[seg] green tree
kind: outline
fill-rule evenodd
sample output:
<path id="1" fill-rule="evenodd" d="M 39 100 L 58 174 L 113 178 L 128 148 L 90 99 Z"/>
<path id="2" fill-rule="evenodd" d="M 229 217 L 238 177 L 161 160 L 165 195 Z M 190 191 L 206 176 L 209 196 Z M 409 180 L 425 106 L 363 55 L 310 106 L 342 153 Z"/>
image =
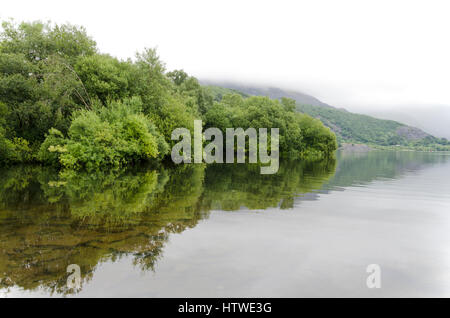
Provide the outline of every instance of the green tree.
<path id="1" fill-rule="evenodd" d="M 128 62 L 122 62 L 108 55 L 98 55 L 86 56 L 79 58 L 74 68 L 75 71 L 86 88 L 89 95 L 96 97 L 101 101 L 103 105 L 106 105 L 107 101 L 122 99 L 130 96 L 129 82 L 130 82 L 133 75 L 132 64 Z"/>

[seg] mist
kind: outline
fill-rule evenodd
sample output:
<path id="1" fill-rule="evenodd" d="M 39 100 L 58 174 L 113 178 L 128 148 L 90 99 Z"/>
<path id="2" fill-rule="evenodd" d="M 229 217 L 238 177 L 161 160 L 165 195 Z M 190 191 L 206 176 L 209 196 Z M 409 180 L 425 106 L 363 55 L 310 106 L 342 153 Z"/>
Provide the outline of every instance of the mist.
<path id="1" fill-rule="evenodd" d="M 448 87 L 450 68 L 450 44 L 447 40 L 450 23 L 446 1 L 379 1 L 371 3 L 351 0 L 306 2 L 278 1 L 276 7 L 272 1 L 200 1 L 190 2 L 174 0 L 144 2 L 131 0 L 125 3 L 118 1 L 81 1 L 65 3 L 47 0 L 37 2 L 19 1 L 2 3 L 1 19 L 13 18 L 17 21 L 48 20 L 58 23 L 69 23 L 85 26 L 91 36 L 96 40 L 101 51 L 123 59 L 131 58 L 145 47 L 157 47 L 161 57 L 167 64 L 167 69 L 183 69 L 197 78 L 219 80 L 236 80 L 285 88 L 309 94 L 328 104 L 358 112 L 373 113 L 383 109 L 381 116 L 394 119 L 394 114 L 407 114 L 414 109 L 419 115 L 412 115 L 431 132 L 439 127 L 436 135 L 448 135 L 445 120 L 438 114 L 450 111 L 450 91 Z M 413 104 L 421 107 L 410 108 Z M 438 109 L 430 105 L 440 105 Z"/>

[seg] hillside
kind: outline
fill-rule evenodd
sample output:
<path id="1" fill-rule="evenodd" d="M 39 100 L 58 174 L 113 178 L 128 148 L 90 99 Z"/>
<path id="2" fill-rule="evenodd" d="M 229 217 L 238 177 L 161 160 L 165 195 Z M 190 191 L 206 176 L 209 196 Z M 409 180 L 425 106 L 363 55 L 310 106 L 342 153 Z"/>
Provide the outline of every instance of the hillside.
<path id="1" fill-rule="evenodd" d="M 341 109 L 331 108 L 327 108 L 301 104 L 296 107 L 301 112 L 306 113 L 316 118 L 319 118 L 323 123 L 334 131 L 340 140 L 344 142 L 369 143 L 386 146 L 393 145 L 407 145 L 412 142 L 417 142 L 426 138 L 435 138 L 430 135 L 417 128 L 408 126 L 395 121 L 378 119 L 370 116 L 353 113 Z"/>
<path id="2" fill-rule="evenodd" d="M 300 92 L 285 90 L 279 88 L 273 87 L 263 87 L 253 86 L 242 84 L 230 82 L 221 82 L 202 80 L 199 83 L 210 88 L 230 90 L 234 92 L 240 92 L 247 95 L 258 96 L 265 96 L 269 97 L 273 99 L 279 99 L 283 97 L 294 99 L 297 103 L 302 104 L 306 104 L 316 106 L 332 107 L 314 97 Z"/>
<path id="3" fill-rule="evenodd" d="M 215 101 L 220 101 L 224 95 L 229 94 L 234 94 L 232 93 L 238 94 L 244 97 L 249 97 L 250 95 L 234 89 L 230 88 L 223 87 L 221 86 L 205 85 L 203 87 L 206 93 L 212 96 L 213 96 Z"/>
<path id="4" fill-rule="evenodd" d="M 411 148 L 421 150 L 450 150 L 450 143 L 445 139 L 437 138 L 425 132 L 418 128 L 406 125 L 396 121 L 380 119 L 371 116 L 348 112 L 345 109 L 337 108 L 322 102 L 314 97 L 303 93 L 280 89 L 281 88 L 252 86 L 226 82 L 212 82 L 204 81 L 209 87 L 220 86 L 230 90 L 242 92 L 244 94 L 260 96 L 268 96 L 275 99 L 279 99 L 282 97 L 288 97 L 296 101 L 298 111 L 319 119 L 336 134 L 339 143 L 360 143 L 377 146 L 388 147 L 400 147 Z"/>

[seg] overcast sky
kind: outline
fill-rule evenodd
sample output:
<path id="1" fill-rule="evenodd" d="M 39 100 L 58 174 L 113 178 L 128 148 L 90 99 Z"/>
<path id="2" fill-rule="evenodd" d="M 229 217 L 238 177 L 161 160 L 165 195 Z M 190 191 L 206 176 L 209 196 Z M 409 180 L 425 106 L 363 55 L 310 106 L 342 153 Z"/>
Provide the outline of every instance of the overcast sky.
<path id="1" fill-rule="evenodd" d="M 292 88 L 311 94 L 330 104 L 355 110 L 370 107 L 388 108 L 410 105 L 450 105 L 450 1 L 361 1 L 250 1 L 241 0 L 213 1 L 174 1 L 170 0 L 156 1 L 83 1 L 23 1 L 1 1 L 0 18 L 13 18 L 18 21 L 42 19 L 61 23 L 68 22 L 86 27 L 89 34 L 96 40 L 101 51 L 122 58 L 132 57 L 136 51 L 156 46 L 168 69 L 181 68 L 199 78 L 236 80 Z"/>

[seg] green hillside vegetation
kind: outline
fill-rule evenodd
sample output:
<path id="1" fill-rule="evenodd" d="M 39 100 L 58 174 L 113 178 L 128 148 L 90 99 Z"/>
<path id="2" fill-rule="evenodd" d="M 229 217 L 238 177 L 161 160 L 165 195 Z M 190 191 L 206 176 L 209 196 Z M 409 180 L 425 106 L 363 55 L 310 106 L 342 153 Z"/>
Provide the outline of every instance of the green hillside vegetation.
<path id="1" fill-rule="evenodd" d="M 237 94 L 242 96 L 243 97 L 249 97 L 250 95 L 239 91 L 237 90 L 223 87 L 211 85 L 202 85 L 203 89 L 205 90 L 207 94 L 211 95 L 215 101 L 221 101 L 222 97 L 229 94 Z"/>
<path id="2" fill-rule="evenodd" d="M 388 147 L 392 147 L 412 148 L 422 150 L 436 150 L 441 151 L 450 150 L 450 142 L 444 138 L 440 139 L 427 134 L 416 128 L 407 126 L 395 121 L 378 119 L 370 116 L 353 113 L 344 110 L 331 107 L 327 107 L 306 105 L 297 105 L 297 110 L 319 119 L 328 127 L 329 127 L 335 132 L 340 143 L 361 143 L 378 146 Z"/>
<path id="3" fill-rule="evenodd" d="M 430 135 L 417 128 L 408 126 L 395 121 L 378 119 L 370 116 L 359 114 L 349 112 L 343 109 L 339 109 L 324 103 L 312 96 L 296 91 L 280 89 L 275 87 L 248 85 L 236 82 L 222 82 L 206 81 L 211 86 L 216 85 L 216 90 L 223 89 L 219 86 L 223 86 L 235 92 L 242 92 L 241 94 L 253 96 L 266 96 L 271 98 L 280 100 L 284 97 L 290 98 L 296 101 L 298 111 L 319 119 L 336 134 L 340 144 L 347 143 L 365 144 L 382 149 L 410 149 L 428 151 L 450 151 L 450 142 L 444 138 L 440 139 Z"/>
<path id="4" fill-rule="evenodd" d="M 282 155 L 297 158 L 322 158 L 332 156 L 337 146 L 335 135 L 318 120 L 294 111 L 295 101 L 287 99 L 280 101 L 266 97 L 252 97 L 224 88 L 201 86 L 198 81 L 181 70 L 168 71 L 154 49 L 147 49 L 137 54 L 134 59 L 122 60 L 99 52 L 94 40 L 89 37 L 84 29 L 70 25 L 55 25 L 38 22 L 15 24 L 11 22 L 3 22 L 0 40 L 0 163 L 9 164 L 28 162 L 37 162 L 74 169 L 97 169 L 103 167 L 119 167 L 143 161 L 159 161 L 168 157 L 171 147 L 177 142 L 170 139 L 172 131 L 176 128 L 183 127 L 193 130 L 194 119 L 202 119 L 206 127 L 280 128 L 280 150 Z"/>

